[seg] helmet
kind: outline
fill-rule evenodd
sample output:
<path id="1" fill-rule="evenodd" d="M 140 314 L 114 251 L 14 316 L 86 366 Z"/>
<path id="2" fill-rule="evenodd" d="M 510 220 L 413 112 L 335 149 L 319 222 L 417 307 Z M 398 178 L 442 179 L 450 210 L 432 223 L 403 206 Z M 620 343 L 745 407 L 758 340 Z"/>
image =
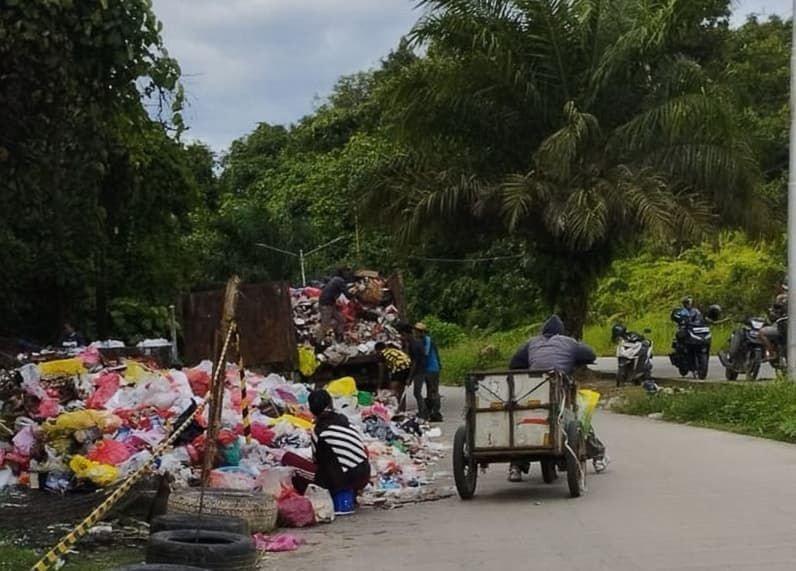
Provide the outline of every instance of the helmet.
<path id="1" fill-rule="evenodd" d="M 670 315 L 670 319 L 676 323 L 680 324 L 684 320 L 688 318 L 689 314 L 688 310 L 687 310 L 682 307 L 678 307 L 673 310 Z"/>
<path id="2" fill-rule="evenodd" d="M 706 314 L 707 318 L 713 321 L 719 321 L 721 314 L 721 308 L 718 304 L 714 304 L 709 306 Z"/>
<path id="3" fill-rule="evenodd" d="M 611 327 L 611 338 L 614 342 L 625 335 L 626 329 L 621 323 L 617 323 Z"/>
<path id="4" fill-rule="evenodd" d="M 693 297 L 691 296 L 687 296 L 683 298 L 682 303 L 683 306 L 690 309 L 693 305 Z"/>

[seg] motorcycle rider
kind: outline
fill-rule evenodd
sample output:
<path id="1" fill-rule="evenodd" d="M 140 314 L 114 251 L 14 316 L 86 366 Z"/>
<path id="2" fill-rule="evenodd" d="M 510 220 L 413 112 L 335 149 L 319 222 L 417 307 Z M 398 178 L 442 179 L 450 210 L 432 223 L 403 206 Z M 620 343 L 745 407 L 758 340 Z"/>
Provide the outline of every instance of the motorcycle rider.
<path id="1" fill-rule="evenodd" d="M 595 352 L 587 345 L 565 335 L 564 323 L 555 313 L 544 324 L 540 335 L 532 338 L 527 343 L 527 364 L 526 368 L 539 371 L 554 370 L 567 375 L 571 375 L 577 367 L 593 363 L 596 358 Z M 602 467 L 606 464 L 605 447 L 592 431 L 587 438 L 587 446 L 594 451 L 593 455 L 596 465 L 602 463 Z M 522 480 L 522 473 L 529 471 L 529 465 L 521 463 L 511 463 L 509 474 L 509 481 L 518 482 Z M 519 364 L 520 359 L 516 359 L 516 355 L 512 360 L 512 364 Z"/>
<path id="2" fill-rule="evenodd" d="M 694 306 L 694 300 L 692 296 L 685 296 L 682 301 L 682 309 L 680 310 L 680 314 L 688 318 L 688 324 L 700 324 L 704 323 L 704 319 L 700 310 Z"/>
<path id="3" fill-rule="evenodd" d="M 766 360 L 772 361 L 781 358 L 776 347 L 782 341 L 780 332 L 777 323 L 778 320 L 788 316 L 788 295 L 789 287 L 786 279 L 780 283 L 780 290 L 769 310 L 769 317 L 771 324 L 760 329 L 759 337 L 766 351 L 767 355 Z"/>

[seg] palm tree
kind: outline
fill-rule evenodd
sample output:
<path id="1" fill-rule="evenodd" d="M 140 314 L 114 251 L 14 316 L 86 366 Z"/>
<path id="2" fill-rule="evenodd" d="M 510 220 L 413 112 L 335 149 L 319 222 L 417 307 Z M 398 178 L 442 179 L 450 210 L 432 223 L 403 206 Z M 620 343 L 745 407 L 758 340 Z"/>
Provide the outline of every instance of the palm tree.
<path id="1" fill-rule="evenodd" d="M 539 277 L 546 302 L 563 313 L 573 334 L 580 335 L 587 313 L 589 293 L 620 247 L 641 238 L 691 240 L 701 239 L 720 225 L 750 225 L 761 216 L 753 195 L 757 171 L 752 151 L 738 131 L 729 94 L 680 48 L 686 35 L 698 33 L 693 0 L 421 0 L 425 12 L 409 36 L 426 55 L 407 68 L 387 89 L 393 132 L 408 151 L 387 161 L 371 184 L 370 200 L 397 228 L 400 239 L 412 240 L 429 228 L 486 227 L 501 235 L 508 233 L 527 239 L 540 257 Z"/>

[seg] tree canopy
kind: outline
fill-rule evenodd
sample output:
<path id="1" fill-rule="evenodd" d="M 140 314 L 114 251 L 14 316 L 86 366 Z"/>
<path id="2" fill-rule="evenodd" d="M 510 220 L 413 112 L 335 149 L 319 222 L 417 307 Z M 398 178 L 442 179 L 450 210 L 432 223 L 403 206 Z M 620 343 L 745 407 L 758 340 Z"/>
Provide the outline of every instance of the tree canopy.
<path id="1" fill-rule="evenodd" d="M 376 68 L 342 77 L 312 113 L 290 125 L 274 125 L 265 117 L 224 151 L 185 141 L 179 66 L 162 45 L 161 27 L 148 0 L 0 0 L 0 199 L 5 208 L 0 213 L 0 333 L 51 341 L 64 321 L 73 320 L 90 335 L 131 335 L 134 327 L 154 333 L 163 314 L 146 309 L 173 303 L 179 293 L 224 282 L 234 272 L 249 280 L 299 278 L 297 260 L 260 244 L 291 252 L 306 251 L 340 236 L 343 240 L 307 259 L 311 276 L 319 276 L 345 263 L 403 272 L 413 313 L 481 327 L 510 327 L 558 309 L 577 334 L 589 316 L 589 299 L 613 262 L 639 250 L 675 254 L 728 228 L 778 233 L 786 194 L 790 21 L 751 19 L 735 30 L 729 26 L 729 0 L 422 0 L 418 22 Z"/>

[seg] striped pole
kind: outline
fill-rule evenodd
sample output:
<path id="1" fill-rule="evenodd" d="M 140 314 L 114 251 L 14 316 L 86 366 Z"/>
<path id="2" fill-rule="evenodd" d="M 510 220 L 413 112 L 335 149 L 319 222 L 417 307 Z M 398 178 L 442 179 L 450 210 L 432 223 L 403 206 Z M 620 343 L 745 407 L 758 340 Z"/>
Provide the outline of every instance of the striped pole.
<path id="1" fill-rule="evenodd" d="M 249 406 L 249 402 L 247 394 L 247 385 L 245 376 L 245 372 L 239 333 L 236 333 L 236 340 L 239 356 L 239 363 L 238 361 L 239 370 L 241 393 L 241 408 L 243 431 L 247 444 L 251 444 L 251 422 Z"/>

